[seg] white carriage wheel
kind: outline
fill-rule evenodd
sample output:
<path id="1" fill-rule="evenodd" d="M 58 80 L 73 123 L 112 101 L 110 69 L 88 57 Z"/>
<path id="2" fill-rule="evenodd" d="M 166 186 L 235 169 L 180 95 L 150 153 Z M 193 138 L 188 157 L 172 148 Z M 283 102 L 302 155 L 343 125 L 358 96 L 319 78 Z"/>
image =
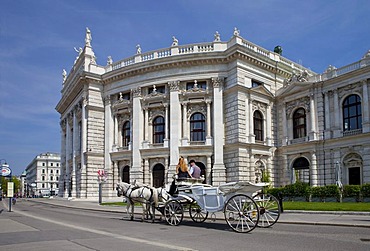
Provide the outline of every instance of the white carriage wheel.
<path id="1" fill-rule="evenodd" d="M 253 197 L 259 209 L 259 213 L 260 215 L 258 223 L 258 227 L 262 227 L 265 228 L 269 227 L 273 225 L 278 221 L 280 214 L 281 210 L 279 202 L 275 196 L 268 194 L 259 193 Z"/>
<path id="2" fill-rule="evenodd" d="M 238 194 L 233 196 L 229 199 L 225 205 L 224 212 L 225 219 L 228 224 L 233 230 L 237 232 L 246 233 L 252 231 L 257 225 L 259 218 L 259 214 L 258 207 L 254 200 L 250 197 L 246 195 L 242 194 Z"/>
<path id="3" fill-rule="evenodd" d="M 167 202 L 166 203 L 164 207 L 164 214 L 165 218 L 168 223 L 169 224 L 175 226 L 179 225 L 182 222 L 183 218 L 183 208 L 181 204 L 177 201 L 175 200 L 171 200 Z"/>
<path id="4" fill-rule="evenodd" d="M 189 205 L 189 212 L 191 219 L 195 222 L 200 223 L 204 222 L 207 218 L 208 216 L 208 212 L 203 209 L 194 201 L 194 202 Z"/>

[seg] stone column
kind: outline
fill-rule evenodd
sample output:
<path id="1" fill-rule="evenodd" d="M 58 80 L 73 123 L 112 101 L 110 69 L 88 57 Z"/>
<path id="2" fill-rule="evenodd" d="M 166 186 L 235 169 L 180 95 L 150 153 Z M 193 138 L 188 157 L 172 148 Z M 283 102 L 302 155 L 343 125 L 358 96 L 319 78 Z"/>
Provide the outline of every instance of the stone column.
<path id="1" fill-rule="evenodd" d="M 284 102 L 282 106 L 282 110 L 281 114 L 282 118 L 282 126 L 283 132 L 282 145 L 285 146 L 288 144 L 288 140 L 287 129 L 288 125 L 287 124 L 287 120 L 286 107 L 286 103 Z"/>
<path id="2" fill-rule="evenodd" d="M 247 113 L 245 117 L 245 121 L 246 127 L 245 126 L 246 134 L 246 143 L 249 143 L 250 142 L 250 138 L 249 136 L 251 133 L 252 128 L 249 124 L 249 117 Z M 248 99 L 245 100 L 245 111 L 249 111 L 250 102 L 249 101 L 249 96 Z"/>
<path id="3" fill-rule="evenodd" d="M 141 153 L 140 151 L 143 140 L 143 130 L 144 122 L 143 113 L 141 105 L 141 88 L 139 87 L 133 90 L 132 89 L 133 96 L 132 127 L 132 164 L 130 176 L 131 181 L 136 180 L 143 183 L 143 179 L 142 160 Z"/>
<path id="4" fill-rule="evenodd" d="M 334 125 L 334 138 L 336 138 L 341 137 L 341 133 L 340 118 L 340 105 L 338 95 L 338 91 L 336 88 L 334 91 L 334 116 L 335 120 Z"/>
<path id="5" fill-rule="evenodd" d="M 249 122 L 250 132 L 249 139 L 249 143 L 255 143 L 255 137 L 253 129 L 254 128 L 253 125 L 254 127 L 253 118 L 253 101 L 250 97 L 249 102 L 249 112 L 247 116 L 248 118 L 249 116 Z"/>
<path id="6" fill-rule="evenodd" d="M 187 103 L 186 101 L 182 103 L 182 120 L 183 124 L 182 126 L 183 128 L 182 133 L 183 131 L 182 140 L 182 146 L 187 146 L 189 143 L 188 127 L 187 112 Z"/>
<path id="7" fill-rule="evenodd" d="M 311 122 L 310 124 L 311 128 L 309 140 L 312 141 L 312 140 L 316 140 L 317 138 L 316 118 L 316 113 L 315 100 L 315 96 L 312 92 L 310 95 L 310 118 Z"/>
<path id="8" fill-rule="evenodd" d="M 210 108 L 211 101 L 209 100 L 206 101 L 207 109 L 207 124 L 206 128 L 207 132 L 206 139 L 206 145 L 212 145 L 211 127 L 211 106 Z"/>
<path id="9" fill-rule="evenodd" d="M 317 163 L 316 152 L 312 152 L 311 155 L 311 165 L 310 176 L 311 186 L 316 186 L 318 185 L 317 168 Z"/>
<path id="10" fill-rule="evenodd" d="M 363 80 L 362 82 L 363 86 L 363 100 L 362 98 L 363 106 L 363 133 L 367 133 L 370 132 L 370 122 L 369 105 L 370 107 L 369 98 L 368 85 L 367 80 Z"/>
<path id="11" fill-rule="evenodd" d="M 224 130 L 224 120 L 223 116 L 224 112 L 223 101 L 223 94 L 224 78 L 212 78 L 213 90 L 213 136 L 213 147 L 214 161 L 212 169 L 212 179 L 213 185 L 217 186 L 221 184 L 226 182 L 226 169 L 223 161 L 224 155 L 224 137 L 225 139 Z M 211 165 L 209 165 L 209 168 L 211 168 Z M 210 177 L 211 175 L 207 176 Z M 208 169 L 208 163 L 207 164 Z"/>
<path id="12" fill-rule="evenodd" d="M 151 177 L 149 167 L 149 160 L 150 159 L 146 158 L 144 160 L 144 176 L 143 183 L 148 185 L 150 186 L 152 185 L 151 181 Z"/>
<path id="13" fill-rule="evenodd" d="M 168 131 L 169 126 L 168 113 L 168 105 L 166 104 L 164 104 L 165 112 L 165 134 L 164 143 L 164 147 L 168 147 L 169 146 Z"/>
<path id="14" fill-rule="evenodd" d="M 76 155 L 77 149 L 78 129 L 76 114 L 76 110 L 77 108 L 76 106 L 73 112 L 73 124 L 72 143 L 72 174 L 71 172 L 72 178 L 72 197 L 76 197 L 76 191 L 77 193 L 76 186 L 77 185 L 76 178 Z"/>
<path id="15" fill-rule="evenodd" d="M 212 184 L 212 165 L 211 156 L 207 156 L 206 171 L 206 183 L 208 184 Z"/>
<path id="16" fill-rule="evenodd" d="M 331 137 L 331 132 L 330 109 L 329 93 L 327 90 L 324 94 L 324 100 L 325 110 L 324 114 L 325 118 L 325 127 L 324 134 L 325 139 L 330 139 Z"/>
<path id="17" fill-rule="evenodd" d="M 113 148 L 115 151 L 118 147 L 122 147 L 121 146 L 119 143 L 119 139 L 120 135 L 119 132 L 118 123 L 117 114 L 113 116 L 114 120 L 114 137 Z"/>
<path id="18" fill-rule="evenodd" d="M 149 145 L 148 145 L 150 141 L 149 138 L 149 111 L 147 107 L 142 108 L 144 109 L 144 120 L 145 118 L 144 127 L 144 133 L 145 131 L 144 135 L 143 148 L 149 148 Z"/>
<path id="19" fill-rule="evenodd" d="M 60 166 L 61 164 L 60 172 L 59 185 L 58 196 L 62 197 L 66 197 L 65 196 L 64 192 L 66 188 L 65 185 L 66 165 L 67 164 L 66 155 L 67 155 L 66 150 L 66 119 L 62 119 L 60 123 L 61 127 L 61 155 Z"/>
<path id="20" fill-rule="evenodd" d="M 107 181 L 104 187 L 109 190 L 105 192 L 108 193 L 108 197 L 113 195 L 112 187 L 114 187 L 114 172 L 112 164 L 111 157 L 110 153 L 113 145 L 114 140 L 114 128 L 112 112 L 111 107 L 111 98 L 110 96 L 106 96 L 104 100 L 104 132 L 105 136 L 104 145 L 104 169 L 107 174 Z"/>
<path id="21" fill-rule="evenodd" d="M 283 154 L 282 157 L 282 163 L 281 178 L 282 180 L 278 183 L 280 183 L 284 186 L 290 183 L 288 182 L 291 181 L 291 174 L 292 172 L 290 168 L 289 167 L 288 162 L 288 158 L 286 154 Z"/>
<path id="22" fill-rule="evenodd" d="M 87 151 L 87 115 L 86 111 L 87 101 L 85 97 L 84 96 L 82 102 L 82 106 L 81 131 L 81 138 L 82 136 L 81 143 L 81 189 L 80 193 L 82 197 L 86 198 L 87 196 L 87 174 L 86 176 L 87 170 L 85 160 L 85 155 Z"/>
<path id="23" fill-rule="evenodd" d="M 67 115 L 66 128 L 66 169 L 65 176 L 64 176 L 66 188 L 65 192 L 64 197 L 69 197 L 70 183 L 71 172 L 69 162 L 70 157 L 71 159 L 71 151 L 72 153 L 71 146 L 71 137 L 69 119 L 69 115 Z"/>
<path id="24" fill-rule="evenodd" d="M 180 140 L 181 124 L 181 108 L 179 100 L 179 87 L 180 81 L 172 81 L 168 83 L 170 90 L 170 121 L 171 119 L 170 127 L 170 158 L 169 175 L 171 178 L 174 173 L 175 175 L 176 166 L 178 162 L 179 156 L 179 144 Z"/>
<path id="25" fill-rule="evenodd" d="M 271 105 L 270 102 L 267 106 L 266 113 L 266 124 L 265 128 L 266 136 L 266 142 L 268 146 L 271 146 L 272 144 L 272 137 L 271 132 L 272 134 L 271 125 Z"/>

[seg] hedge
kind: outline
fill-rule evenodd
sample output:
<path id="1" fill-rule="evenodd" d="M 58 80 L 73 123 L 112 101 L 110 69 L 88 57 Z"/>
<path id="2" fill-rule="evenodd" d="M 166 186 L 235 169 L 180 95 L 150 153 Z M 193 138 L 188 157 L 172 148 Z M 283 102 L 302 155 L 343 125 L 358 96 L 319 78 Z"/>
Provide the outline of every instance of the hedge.
<path id="1" fill-rule="evenodd" d="M 308 200 L 313 197 L 321 198 L 319 199 L 324 200 L 327 198 L 335 198 L 339 201 L 341 195 L 341 191 L 338 186 L 334 185 L 321 186 L 315 187 L 311 187 L 306 183 L 299 182 L 287 185 L 283 187 L 275 188 L 267 188 L 266 192 L 278 198 L 280 194 L 285 199 L 290 200 L 295 197 L 304 197 Z M 344 185 L 342 189 L 342 194 L 343 198 L 354 198 L 358 201 L 363 201 L 363 198 L 370 198 L 370 183 L 360 185 Z"/>

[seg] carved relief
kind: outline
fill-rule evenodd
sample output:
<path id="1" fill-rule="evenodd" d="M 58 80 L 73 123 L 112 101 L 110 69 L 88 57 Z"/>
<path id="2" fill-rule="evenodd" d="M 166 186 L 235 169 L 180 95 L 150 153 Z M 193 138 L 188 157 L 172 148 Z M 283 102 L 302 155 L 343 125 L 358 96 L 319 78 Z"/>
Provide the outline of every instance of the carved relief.
<path id="1" fill-rule="evenodd" d="M 139 97 L 141 97 L 141 87 L 136 87 L 138 88 L 131 89 L 132 95 L 134 98 Z"/>
<path id="2" fill-rule="evenodd" d="M 262 102 L 252 101 L 252 108 L 253 112 L 257 110 L 261 111 L 264 115 L 266 114 L 267 104 L 261 103 Z"/>
<path id="3" fill-rule="evenodd" d="M 350 93 L 357 93 L 362 95 L 362 86 L 358 84 L 350 84 L 346 86 L 338 89 L 338 96 L 340 101 L 344 96 L 349 94 Z"/>
<path id="4" fill-rule="evenodd" d="M 308 97 L 304 97 L 302 98 L 297 100 L 291 101 L 286 104 L 286 114 L 289 118 L 289 116 L 293 110 L 299 107 L 301 107 L 305 109 L 307 113 L 310 112 L 310 98 Z"/>
<path id="5" fill-rule="evenodd" d="M 357 167 L 362 166 L 362 159 L 360 155 L 356 153 L 351 153 L 347 155 L 346 155 L 343 161 L 346 167 Z"/>
<path id="6" fill-rule="evenodd" d="M 156 109 L 150 109 L 149 112 L 149 123 L 151 123 L 155 117 L 160 116 L 164 117 L 165 115 L 165 114 L 164 110 L 159 108 L 154 108 Z"/>
<path id="7" fill-rule="evenodd" d="M 220 78 L 216 77 L 218 78 L 212 78 L 211 80 L 214 88 L 222 88 L 224 84 L 224 78 Z"/>
<path id="8" fill-rule="evenodd" d="M 200 105 L 199 104 L 195 105 L 188 105 L 187 116 L 188 119 L 190 119 L 190 116 L 194 113 L 199 112 L 203 114 L 204 115 L 206 115 L 206 107 L 204 105 Z"/>
<path id="9" fill-rule="evenodd" d="M 168 84 L 171 92 L 172 91 L 178 91 L 179 89 L 180 81 L 172 81 L 168 82 Z"/>

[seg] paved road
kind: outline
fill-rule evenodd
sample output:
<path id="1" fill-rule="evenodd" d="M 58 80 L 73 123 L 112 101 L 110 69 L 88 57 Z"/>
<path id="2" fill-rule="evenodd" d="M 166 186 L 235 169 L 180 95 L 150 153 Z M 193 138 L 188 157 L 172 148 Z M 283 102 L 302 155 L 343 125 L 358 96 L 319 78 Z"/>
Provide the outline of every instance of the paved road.
<path id="1" fill-rule="evenodd" d="M 353 226 L 370 228 L 370 212 L 323 212 L 301 211 L 286 211 L 281 214 L 278 223 L 299 224 L 322 225 L 345 226 Z M 69 200 L 55 197 L 51 199 L 47 198 L 43 199 L 31 199 L 31 201 L 66 207 L 94 210 L 99 211 L 118 212 L 122 213 L 125 212 L 125 208 L 113 206 L 107 206 L 99 205 L 97 201 L 76 200 Z M 224 217 L 222 213 L 216 213 L 217 219 L 224 220 Z M 141 212 L 141 207 L 138 207 L 134 209 L 139 215 Z M 118 198 L 109 201 L 122 201 L 122 199 Z"/>
<path id="2" fill-rule="evenodd" d="M 194 223 L 187 218 L 177 227 L 172 227 L 163 222 L 150 223 L 137 220 L 131 221 L 122 218 L 122 208 L 101 206 L 96 202 L 41 199 L 29 200 L 19 200 L 13 208 L 13 212 L 7 212 L 5 203 L 0 203 L 0 209 L 5 209 L 0 215 L 0 250 L 213 250 L 303 250 L 370 250 L 370 228 L 363 225 L 365 227 L 336 226 L 332 224 L 316 226 L 287 221 L 294 215 L 301 220 L 306 214 L 296 214 L 284 213 L 280 222 L 268 229 L 257 229 L 247 234 L 239 234 L 230 230 L 224 220 L 199 224 Z M 344 220 L 340 215 L 327 215 L 333 219 L 338 218 L 345 222 L 349 221 L 353 225 L 356 219 L 369 222 L 369 215 L 349 215 L 351 220 Z M 312 220 L 310 224 L 315 224 Z"/>

